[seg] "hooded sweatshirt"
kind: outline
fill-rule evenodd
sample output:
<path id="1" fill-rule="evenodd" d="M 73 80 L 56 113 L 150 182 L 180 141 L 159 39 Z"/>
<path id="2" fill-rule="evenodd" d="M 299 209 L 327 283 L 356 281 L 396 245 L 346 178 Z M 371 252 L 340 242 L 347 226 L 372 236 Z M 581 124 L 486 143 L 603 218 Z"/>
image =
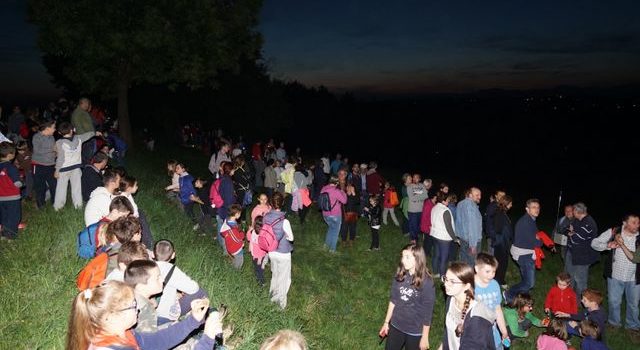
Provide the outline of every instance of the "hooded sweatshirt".
<path id="1" fill-rule="evenodd" d="M 109 214 L 109 208 L 111 201 L 114 196 L 104 187 L 98 187 L 91 193 L 90 198 L 86 205 L 84 215 L 85 221 L 85 225 L 88 226 L 99 221 L 100 219 Z"/>
<path id="2" fill-rule="evenodd" d="M 64 172 L 81 168 L 82 164 L 81 153 L 82 149 L 81 144 L 94 136 L 96 132 L 89 132 L 79 135 L 73 135 L 70 137 L 64 137 L 55 142 L 57 157 L 55 167 L 58 172 Z"/>

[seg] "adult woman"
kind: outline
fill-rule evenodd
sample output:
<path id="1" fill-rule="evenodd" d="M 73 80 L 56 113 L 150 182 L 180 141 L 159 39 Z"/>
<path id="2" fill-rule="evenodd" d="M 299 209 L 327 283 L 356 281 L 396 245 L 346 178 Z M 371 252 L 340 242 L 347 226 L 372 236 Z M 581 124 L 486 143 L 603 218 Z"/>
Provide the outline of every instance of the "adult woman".
<path id="1" fill-rule="evenodd" d="M 447 312 L 445 319 L 445 330 L 443 342 L 439 348 L 441 350 L 452 350 L 465 349 L 484 350 L 495 349 L 492 327 L 495 320 L 495 314 L 484 305 L 474 300 L 475 270 L 469 265 L 462 262 L 455 262 L 450 265 L 442 279 L 448 299 L 446 303 Z"/>
<path id="2" fill-rule="evenodd" d="M 498 265 L 495 277 L 496 281 L 502 286 L 506 286 L 505 278 L 509 259 L 509 251 L 513 235 L 513 231 L 511 221 L 507 213 L 512 206 L 512 198 L 508 195 L 504 195 L 496 201 L 498 206 L 493 218 L 494 222 L 495 238 L 492 244 L 494 251 L 494 255 L 498 261 Z"/>
<path id="3" fill-rule="evenodd" d="M 329 184 L 323 187 L 320 193 L 321 197 L 326 194 L 327 198 L 327 207 L 322 208 L 322 214 L 325 222 L 327 223 L 328 227 L 325 239 L 325 244 L 330 252 L 335 253 L 339 233 L 342 221 L 342 207 L 347 201 L 346 193 L 338 187 L 339 181 L 338 176 L 332 175 L 329 181 Z"/>
<path id="4" fill-rule="evenodd" d="M 437 277 L 444 275 L 449 257 L 450 247 L 453 243 L 459 244 L 459 239 L 455 236 L 455 231 L 453 215 L 448 207 L 450 199 L 453 195 L 442 192 L 438 192 L 436 199 L 437 203 L 431 211 L 431 223 L 430 234 L 435 246 L 435 252 L 432 259 L 432 266 Z"/>
<path id="5" fill-rule="evenodd" d="M 421 246 L 414 244 L 409 244 L 402 249 L 401 258 L 396 275 L 392 283 L 391 299 L 389 303 L 384 323 L 378 334 L 382 337 L 388 336 L 385 350 L 402 349 L 410 350 L 415 349 L 425 350 L 429 348 L 429 333 L 435 299 L 435 288 L 426 264 L 426 257 Z"/>
<path id="6" fill-rule="evenodd" d="M 347 236 L 349 236 L 348 245 L 352 246 L 356 236 L 356 228 L 360 210 L 360 198 L 356 193 L 355 188 L 351 183 L 346 186 L 347 203 L 344 206 L 344 217 L 341 224 L 340 233 L 342 245 L 343 244 L 347 243 Z"/>

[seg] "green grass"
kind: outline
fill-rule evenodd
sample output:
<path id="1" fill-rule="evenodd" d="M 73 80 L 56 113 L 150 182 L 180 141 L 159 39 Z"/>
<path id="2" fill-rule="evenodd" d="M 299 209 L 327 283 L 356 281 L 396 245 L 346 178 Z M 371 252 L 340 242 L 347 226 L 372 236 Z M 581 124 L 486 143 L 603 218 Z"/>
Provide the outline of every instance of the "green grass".
<path id="1" fill-rule="evenodd" d="M 191 224 L 177 208 L 165 200 L 162 189 L 169 181 L 164 172 L 164 161 L 170 157 L 177 157 L 188 165 L 199 165 L 193 173 L 205 175 L 207 159 L 189 150 L 179 154 L 158 154 L 140 153 L 128 159 L 130 173 L 140 180 L 140 191 L 135 200 L 146 212 L 156 239 L 169 237 L 176 245 L 178 266 L 200 283 L 210 294 L 213 306 L 223 302 L 229 306 L 230 314 L 226 321 L 236 327 L 230 342 L 240 349 L 257 349 L 265 338 L 282 328 L 297 329 L 305 335 L 312 349 L 382 349 L 377 334 L 385 315 L 391 280 L 399 259 L 399 250 L 408 240 L 392 225 L 381 229 L 381 252 L 365 252 L 369 245 L 369 231 L 364 221 L 359 222 L 357 243 L 351 248 L 339 248 L 339 254 L 330 254 L 322 249 L 326 227 L 319 214 L 313 209 L 306 225 L 299 227 L 297 218 L 291 219 L 296 240 L 293 261 L 292 282 L 287 310 L 281 311 L 268 300 L 268 287 L 259 289 L 248 254 L 241 272 L 234 271 L 210 236 L 197 236 L 191 229 Z M 32 203 L 24 203 L 24 220 L 29 224 L 15 243 L 1 242 L 0 251 L 0 349 L 63 349 L 70 304 L 76 293 L 75 276 L 86 261 L 76 258 L 75 247 L 76 234 L 83 225 L 82 212 L 71 209 L 69 201 L 65 210 L 55 213 L 50 207 L 41 212 L 34 209 Z M 561 266 L 559 257 L 549 254 L 542 271 L 538 272 L 533 294 L 536 301 L 534 313 L 540 318 L 545 295 Z M 444 296 L 437 281 L 438 290 L 430 339 L 432 349 L 436 349 L 442 339 L 444 316 Z M 612 350 L 633 348 L 630 338 L 621 330 L 608 330 L 608 344 Z M 591 269 L 589 285 L 605 292 L 605 284 L 602 278 L 602 263 Z M 513 349 L 534 349 L 537 336 L 542 329 L 535 329 L 528 339 L 514 343 Z M 515 264 L 511 260 L 507 280 L 515 284 L 520 278 Z"/>

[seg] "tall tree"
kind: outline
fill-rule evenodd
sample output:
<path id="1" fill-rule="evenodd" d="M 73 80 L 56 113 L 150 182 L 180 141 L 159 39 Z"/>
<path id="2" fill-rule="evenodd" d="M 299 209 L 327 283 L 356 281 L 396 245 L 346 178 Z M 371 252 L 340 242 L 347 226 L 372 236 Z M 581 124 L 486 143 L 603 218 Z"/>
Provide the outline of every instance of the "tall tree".
<path id="1" fill-rule="evenodd" d="M 255 59 L 261 47 L 262 39 L 256 28 L 262 0 L 29 0 L 30 20 L 38 26 L 38 45 L 44 53 L 45 64 L 54 62 L 55 66 L 47 67 L 55 83 L 63 87 L 71 83 L 73 87 L 84 93 L 117 98 L 120 135 L 133 146 L 128 101 L 128 93 L 131 86 L 138 83 L 165 84 L 170 86 L 185 84 L 194 89 L 206 85 L 215 86 L 217 75 L 221 70 L 232 71 L 238 68 L 241 59 Z"/>

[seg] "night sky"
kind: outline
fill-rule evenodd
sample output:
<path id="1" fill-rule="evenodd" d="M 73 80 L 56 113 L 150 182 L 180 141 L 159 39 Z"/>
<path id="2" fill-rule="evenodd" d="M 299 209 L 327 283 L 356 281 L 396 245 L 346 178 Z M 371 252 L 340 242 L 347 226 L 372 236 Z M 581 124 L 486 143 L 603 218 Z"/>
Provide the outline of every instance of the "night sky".
<path id="1" fill-rule="evenodd" d="M 541 1 L 457 1 L 452 4 L 425 0 L 403 1 L 321 1 L 265 0 L 259 30 L 265 35 L 264 55 L 274 77 L 290 80 L 297 80 L 308 85 L 324 85 L 335 91 L 352 90 L 359 92 L 389 94 L 469 91 L 492 88 L 522 89 L 552 87 L 560 85 L 593 86 L 612 86 L 640 82 L 640 23 L 637 19 L 640 3 L 636 1 L 599 1 L 589 0 L 577 2 Z M 38 94 L 54 92 L 39 58 L 35 28 L 26 22 L 26 0 L 2 0 L 0 7 L 0 94 Z"/>

